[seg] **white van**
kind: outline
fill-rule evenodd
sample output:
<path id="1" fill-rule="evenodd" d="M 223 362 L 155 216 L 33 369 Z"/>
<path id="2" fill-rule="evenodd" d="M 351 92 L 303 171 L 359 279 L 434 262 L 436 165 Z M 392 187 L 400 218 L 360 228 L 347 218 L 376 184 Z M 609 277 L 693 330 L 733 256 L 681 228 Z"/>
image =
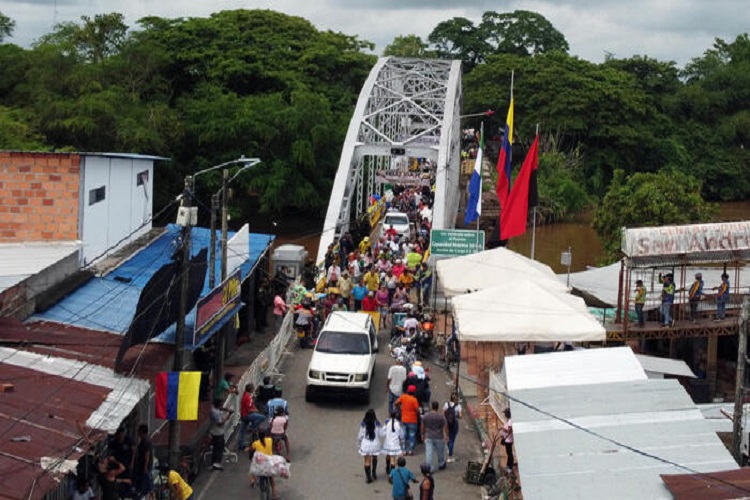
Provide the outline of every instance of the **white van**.
<path id="1" fill-rule="evenodd" d="M 310 403 L 318 393 L 357 393 L 365 403 L 369 402 L 371 380 L 373 375 L 376 357 L 378 351 L 377 328 L 369 314 L 337 311 L 329 315 L 317 339 L 308 370 L 305 398 Z"/>
<path id="2" fill-rule="evenodd" d="M 385 236 L 387 231 L 390 227 L 392 225 L 397 234 L 401 237 L 404 237 L 408 239 L 411 237 L 411 225 L 407 214 L 403 212 L 392 211 L 388 211 L 385 215 L 381 228 L 381 236 Z"/>

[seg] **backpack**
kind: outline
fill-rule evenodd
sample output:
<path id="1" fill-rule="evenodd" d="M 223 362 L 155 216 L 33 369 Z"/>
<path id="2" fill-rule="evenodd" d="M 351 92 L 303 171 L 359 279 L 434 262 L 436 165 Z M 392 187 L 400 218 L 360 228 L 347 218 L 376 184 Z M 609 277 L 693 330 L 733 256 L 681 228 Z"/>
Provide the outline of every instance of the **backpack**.
<path id="1" fill-rule="evenodd" d="M 445 409 L 444 414 L 448 427 L 452 428 L 456 424 L 456 419 L 455 404 L 450 404 L 449 402 L 448 408 Z"/>

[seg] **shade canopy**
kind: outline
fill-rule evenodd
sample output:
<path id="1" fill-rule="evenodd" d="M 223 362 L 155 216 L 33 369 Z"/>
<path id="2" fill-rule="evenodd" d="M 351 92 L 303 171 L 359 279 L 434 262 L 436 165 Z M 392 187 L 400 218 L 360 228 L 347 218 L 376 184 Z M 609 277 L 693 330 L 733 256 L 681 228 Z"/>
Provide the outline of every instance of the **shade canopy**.
<path id="1" fill-rule="evenodd" d="M 497 286 L 452 298 L 453 315 L 462 341 L 533 341 L 546 342 L 571 341 L 605 341 L 606 333 L 604 327 L 589 313 L 583 300 L 548 286 L 529 279 L 520 279 L 502 286 Z"/>
<path id="2" fill-rule="evenodd" d="M 513 287 L 518 280 L 530 280 L 538 283 L 549 289 L 565 291 L 567 287 L 558 280 L 550 267 L 537 261 L 532 260 L 517 253 L 502 247 L 450 259 L 439 260 L 436 265 L 439 282 L 444 294 L 449 297 L 487 288 L 500 286 Z"/>

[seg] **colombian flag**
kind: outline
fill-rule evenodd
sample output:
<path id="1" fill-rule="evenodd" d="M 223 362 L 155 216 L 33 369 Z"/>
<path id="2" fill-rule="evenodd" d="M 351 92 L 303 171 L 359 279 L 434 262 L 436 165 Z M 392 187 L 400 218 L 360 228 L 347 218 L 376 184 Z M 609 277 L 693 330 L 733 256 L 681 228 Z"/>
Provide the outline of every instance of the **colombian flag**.
<path id="1" fill-rule="evenodd" d="M 156 418 L 171 420 L 197 420 L 201 372 L 161 372 L 156 375 L 155 386 L 155 398 Z"/>
<path id="2" fill-rule="evenodd" d="M 498 160 L 497 167 L 498 179 L 496 189 L 497 196 L 500 203 L 501 210 L 505 210 L 507 200 L 510 190 L 511 166 L 511 155 L 513 140 L 513 129 L 514 101 L 512 97 L 511 99 L 507 116 L 504 137 Z"/>

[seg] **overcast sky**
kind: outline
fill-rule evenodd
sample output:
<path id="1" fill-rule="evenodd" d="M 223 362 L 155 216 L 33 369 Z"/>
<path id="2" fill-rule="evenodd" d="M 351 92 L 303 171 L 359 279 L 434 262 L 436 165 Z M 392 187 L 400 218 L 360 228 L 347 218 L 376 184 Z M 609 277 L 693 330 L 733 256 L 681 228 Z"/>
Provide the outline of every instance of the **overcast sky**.
<path id="1" fill-rule="evenodd" d="M 129 0 L 0 0 L 0 11 L 16 21 L 15 36 L 7 41 L 25 46 L 49 31 L 55 22 L 76 21 L 83 15 L 92 16 L 97 13 L 122 12 L 131 27 L 137 19 L 149 15 L 165 17 L 203 17 L 220 10 L 265 8 L 307 18 L 319 29 L 331 29 L 374 42 L 378 55 L 395 36 L 415 34 L 425 38 L 439 22 L 456 17 L 465 17 L 478 24 L 483 11 L 510 12 L 517 9 L 536 11 L 546 17 L 568 40 L 572 54 L 599 63 L 607 52 L 619 58 L 639 54 L 662 60 L 673 60 L 682 66 L 692 58 L 699 56 L 711 46 L 715 37 L 732 40 L 739 34 L 750 31 L 750 9 L 746 0 L 533 0 L 525 2 L 502 0 L 323 0 Z"/>

